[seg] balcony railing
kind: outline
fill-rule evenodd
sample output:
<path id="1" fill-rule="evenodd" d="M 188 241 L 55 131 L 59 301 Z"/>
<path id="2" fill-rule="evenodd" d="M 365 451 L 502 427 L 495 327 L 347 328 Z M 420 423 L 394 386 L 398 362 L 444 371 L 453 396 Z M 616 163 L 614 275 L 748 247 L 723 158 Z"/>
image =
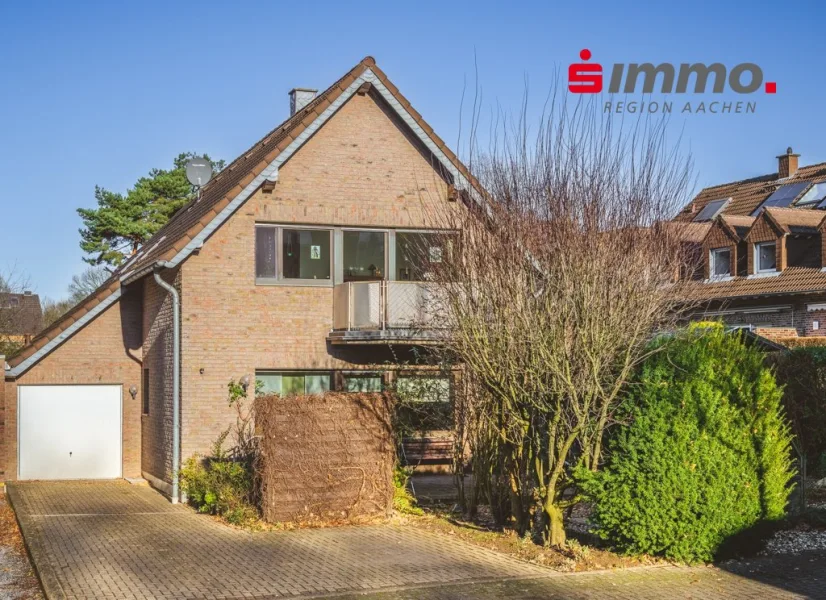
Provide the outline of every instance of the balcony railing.
<path id="1" fill-rule="evenodd" d="M 371 281 L 367 282 L 350 282 L 337 285 L 334 290 L 334 307 L 333 330 L 329 338 L 335 340 L 349 341 L 392 340 L 436 340 L 440 337 L 438 284 L 423 282 L 389 281 Z"/>

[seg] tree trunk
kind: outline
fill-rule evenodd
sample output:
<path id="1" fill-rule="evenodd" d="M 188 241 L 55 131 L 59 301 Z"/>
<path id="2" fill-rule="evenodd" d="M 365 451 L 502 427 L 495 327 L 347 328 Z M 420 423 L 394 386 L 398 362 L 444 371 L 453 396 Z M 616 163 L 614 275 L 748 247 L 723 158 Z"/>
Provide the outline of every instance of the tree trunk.
<path id="1" fill-rule="evenodd" d="M 547 540 L 548 544 L 552 546 L 559 547 L 564 546 L 566 539 L 566 535 L 564 527 L 563 512 L 561 508 L 550 500 L 545 503 L 545 511 L 548 523 Z"/>

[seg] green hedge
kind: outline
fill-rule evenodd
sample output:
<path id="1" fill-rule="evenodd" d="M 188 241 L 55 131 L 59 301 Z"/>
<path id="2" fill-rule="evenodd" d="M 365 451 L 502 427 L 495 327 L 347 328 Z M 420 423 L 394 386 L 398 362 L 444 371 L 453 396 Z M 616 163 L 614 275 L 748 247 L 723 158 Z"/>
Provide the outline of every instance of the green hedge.
<path id="1" fill-rule="evenodd" d="M 727 334 L 718 326 L 691 329 L 675 338 L 659 342 L 658 350 L 643 364 L 630 388 L 627 407 L 630 424 L 619 430 L 609 445 L 609 456 L 603 472 L 583 475 L 583 487 L 594 503 L 593 519 L 597 534 L 627 553 L 661 555 L 671 559 L 690 562 L 711 560 L 724 540 L 762 521 L 783 518 L 793 478 L 790 451 L 791 435 L 781 408 L 781 393 L 760 352 L 743 344 L 740 334 Z"/>
<path id="2" fill-rule="evenodd" d="M 811 347 L 795 349 L 773 358 L 778 382 L 784 385 L 784 403 L 792 425 L 792 429 L 803 451 L 808 458 L 811 472 L 818 476 L 826 477 L 826 347 Z"/>

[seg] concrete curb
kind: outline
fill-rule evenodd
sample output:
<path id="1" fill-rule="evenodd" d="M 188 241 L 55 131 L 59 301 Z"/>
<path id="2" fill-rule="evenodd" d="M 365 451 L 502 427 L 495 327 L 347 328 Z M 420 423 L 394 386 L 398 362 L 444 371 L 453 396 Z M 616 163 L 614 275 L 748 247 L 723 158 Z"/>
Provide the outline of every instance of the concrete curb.
<path id="1" fill-rule="evenodd" d="M 17 523 L 22 535 L 24 543 L 32 569 L 37 577 L 45 597 L 49 600 L 61 600 L 67 597 L 51 564 L 47 558 L 45 549 L 40 541 L 40 536 L 35 535 L 31 530 L 35 527 L 30 517 L 21 519 L 20 514 L 16 506 L 20 500 L 14 483 L 7 483 L 5 487 L 6 498 L 14 513 Z"/>

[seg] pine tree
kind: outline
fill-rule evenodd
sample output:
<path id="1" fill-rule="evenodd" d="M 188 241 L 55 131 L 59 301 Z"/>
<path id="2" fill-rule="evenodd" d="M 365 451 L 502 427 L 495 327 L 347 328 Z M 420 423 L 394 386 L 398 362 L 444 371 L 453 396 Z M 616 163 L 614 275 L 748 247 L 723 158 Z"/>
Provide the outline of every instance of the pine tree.
<path id="1" fill-rule="evenodd" d="M 92 265 L 106 265 L 117 267 L 165 224 L 183 206 L 193 197 L 195 191 L 186 178 L 185 165 L 188 160 L 196 155 L 192 153 L 182 153 L 175 158 L 173 168 L 168 170 L 154 168 L 146 177 L 141 177 L 125 195 L 96 186 L 95 197 L 98 207 L 91 209 L 77 209 L 85 225 L 80 229 L 82 249 L 88 256 L 83 260 Z M 223 168 L 223 160 L 213 163 L 217 171 Z"/>

